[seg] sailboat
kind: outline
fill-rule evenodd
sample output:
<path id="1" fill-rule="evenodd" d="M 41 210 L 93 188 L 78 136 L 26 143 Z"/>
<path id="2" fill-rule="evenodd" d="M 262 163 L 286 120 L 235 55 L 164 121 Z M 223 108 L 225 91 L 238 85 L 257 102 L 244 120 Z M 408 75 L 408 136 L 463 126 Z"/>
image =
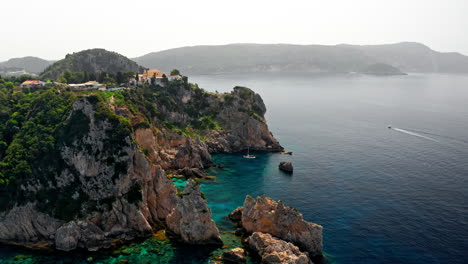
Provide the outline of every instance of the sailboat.
<path id="1" fill-rule="evenodd" d="M 245 155 L 242 157 L 249 159 L 255 159 L 256 157 L 252 155 L 250 155 L 249 148 L 248 146 L 248 148 L 247 155 Z"/>

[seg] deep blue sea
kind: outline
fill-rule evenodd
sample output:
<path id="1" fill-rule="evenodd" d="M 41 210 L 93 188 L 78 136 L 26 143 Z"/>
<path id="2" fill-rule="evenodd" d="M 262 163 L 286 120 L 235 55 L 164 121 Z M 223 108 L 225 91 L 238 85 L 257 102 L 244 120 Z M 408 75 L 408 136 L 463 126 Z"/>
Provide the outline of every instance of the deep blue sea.
<path id="1" fill-rule="evenodd" d="M 468 263 L 468 75 L 431 75 L 413 74 L 406 76 L 379 77 L 360 75 L 268 75 L 239 75 L 195 76 L 190 80 L 211 91 L 229 91 L 234 85 L 244 85 L 252 88 L 263 97 L 268 110 L 267 119 L 272 132 L 287 150 L 294 151 L 292 156 L 274 154 L 258 155 L 256 160 L 243 159 L 240 155 L 219 155 L 214 158 L 226 165 L 226 171 L 218 173 L 218 184 L 225 186 L 223 190 L 209 185 L 205 187 L 216 221 L 221 222 L 221 216 L 242 202 L 246 194 L 258 195 L 263 194 L 281 200 L 302 212 L 306 220 L 320 224 L 324 227 L 324 249 L 330 261 L 336 263 Z M 277 165 L 282 160 L 292 161 L 295 170 L 292 176 L 278 172 Z"/>
<path id="2" fill-rule="evenodd" d="M 218 177 L 216 181 L 206 181 L 202 187 L 224 240 L 229 247 L 236 247 L 240 242 L 231 232 L 235 227 L 224 217 L 232 210 L 241 205 L 246 195 L 266 195 L 297 208 L 307 220 L 324 226 L 324 247 L 327 263 L 468 263 L 468 75 L 411 74 L 407 76 L 380 77 L 361 75 L 240 74 L 236 75 L 210 75 L 189 77 L 191 81 L 210 91 L 230 91 L 236 85 L 248 86 L 261 95 L 268 109 L 266 117 L 271 131 L 287 150 L 292 151 L 293 155 L 255 153 L 256 159 L 243 159 L 242 154 L 214 155 L 214 160 L 225 165 L 225 169 L 209 169 L 208 174 Z M 0 248 L 0 263 L 134 263 L 207 263 L 222 251 L 176 245 L 164 239 L 153 238 L 113 250 L 88 254 L 81 253 L 56 255 L 39 253 L 4 247 Z M 295 172 L 291 175 L 280 172 L 277 165 L 281 161 L 293 161 Z"/>

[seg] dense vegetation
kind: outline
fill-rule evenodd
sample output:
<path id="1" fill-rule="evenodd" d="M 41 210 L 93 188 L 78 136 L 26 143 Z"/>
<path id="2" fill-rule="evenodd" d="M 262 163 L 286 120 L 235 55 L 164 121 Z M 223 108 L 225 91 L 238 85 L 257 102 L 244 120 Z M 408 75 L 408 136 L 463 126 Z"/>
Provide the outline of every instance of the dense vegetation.
<path id="1" fill-rule="evenodd" d="M 72 189 L 73 184 L 59 187 L 56 179 L 62 178 L 64 171 L 69 180 L 77 183 L 81 181 L 79 172 L 64 160 L 62 150 L 68 148 L 85 153 L 113 167 L 112 182 L 127 172 L 128 163 L 119 158 L 127 155 L 124 149 L 128 149 L 133 131 L 140 128 L 152 128 L 162 132 L 169 136 L 183 135 L 204 140 L 209 131 L 223 129 L 223 120 L 219 118 L 219 113 L 226 109 L 245 112 L 261 119 L 265 111 L 248 102 L 256 96 L 251 90 L 237 86 L 232 94 L 208 93 L 194 84 L 189 83 L 186 77 L 181 80 L 169 81 L 164 87 L 156 85 L 140 85 L 134 88 L 115 91 L 72 91 L 67 88 L 54 86 L 32 89 L 19 89 L 19 84 L 29 76 L 18 78 L 0 78 L 0 212 L 16 204 L 21 205 L 31 201 L 36 201 L 36 208 L 57 218 L 67 220 L 73 219 L 87 212 L 108 208 L 115 198 L 111 196 L 100 200 L 93 200 L 82 190 Z M 104 130 L 106 135 L 102 143 L 105 148 L 98 150 L 84 140 L 90 129 L 91 119 L 80 110 L 72 111 L 72 106 L 78 100 L 86 100 L 94 106 L 94 119 L 110 125 Z M 140 186 L 133 186 L 128 198 L 133 202 L 138 202 Z M 65 78 L 76 78 L 78 74 L 66 71 Z M 187 95 L 192 99 L 182 102 Z M 148 150 L 140 149 L 147 155 Z M 173 116 L 184 116 L 181 119 Z"/>
<path id="2" fill-rule="evenodd" d="M 115 74 L 103 72 L 94 73 L 94 72 L 89 73 L 85 71 L 86 72 L 72 72 L 71 70 L 67 69 L 58 77 L 56 81 L 60 83 L 68 84 L 73 83 L 84 83 L 88 81 L 97 81 L 100 83 L 106 84 L 107 87 L 115 87 L 121 84 L 125 84 L 138 73 L 126 71 L 119 71 Z"/>

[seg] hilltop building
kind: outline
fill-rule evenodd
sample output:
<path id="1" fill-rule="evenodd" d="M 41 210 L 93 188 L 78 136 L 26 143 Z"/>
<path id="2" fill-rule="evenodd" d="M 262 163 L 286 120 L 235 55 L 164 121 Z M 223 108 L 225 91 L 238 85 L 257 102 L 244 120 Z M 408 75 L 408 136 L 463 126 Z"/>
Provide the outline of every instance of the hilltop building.
<path id="1" fill-rule="evenodd" d="M 164 73 L 157 69 L 146 69 L 143 73 L 138 75 L 138 84 L 139 84 L 151 83 L 151 79 L 155 77 L 155 84 L 158 85 L 164 85 L 163 81 L 164 77 Z M 182 76 L 178 75 L 166 75 L 166 77 L 169 81 L 180 80 L 182 79 Z"/>
<path id="2" fill-rule="evenodd" d="M 29 87 L 30 88 L 40 88 L 44 87 L 45 84 L 46 83 L 38 80 L 27 80 L 23 82 L 20 86 L 23 88 Z"/>
<path id="3" fill-rule="evenodd" d="M 85 83 L 75 84 L 69 84 L 66 86 L 74 90 L 96 90 L 106 88 L 105 84 L 101 84 L 96 81 L 89 81 Z"/>

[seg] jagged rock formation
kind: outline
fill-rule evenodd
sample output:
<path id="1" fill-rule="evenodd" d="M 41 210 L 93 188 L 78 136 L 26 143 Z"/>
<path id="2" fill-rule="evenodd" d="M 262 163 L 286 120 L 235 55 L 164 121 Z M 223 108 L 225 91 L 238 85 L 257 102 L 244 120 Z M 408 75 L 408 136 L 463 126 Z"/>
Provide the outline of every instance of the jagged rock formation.
<path id="1" fill-rule="evenodd" d="M 189 126 L 200 128 L 204 130 L 203 135 L 206 140 L 207 148 L 210 153 L 219 152 L 237 152 L 246 150 L 249 146 L 251 150 L 278 152 L 283 151 L 283 148 L 273 136 L 269 129 L 264 117 L 266 110 L 265 104 L 260 96 L 248 88 L 244 87 L 235 87 L 233 92 L 220 94 L 214 93 L 207 93 L 197 87 L 193 87 L 186 89 L 181 89 L 175 90 L 167 87 L 167 92 L 171 94 L 172 102 L 166 102 L 161 100 L 155 102 L 162 113 L 169 121 L 182 127 Z M 197 112 L 192 111 L 194 108 L 199 109 Z"/>
<path id="2" fill-rule="evenodd" d="M 211 212 L 208 207 L 207 202 L 202 196 L 200 189 L 200 185 L 193 180 L 189 179 L 184 190 L 177 196 L 177 205 L 173 211 L 167 216 L 166 221 L 169 230 L 181 237 L 182 241 L 192 244 L 207 244 L 222 245 L 222 241 L 215 223 L 211 218 Z"/>
<path id="3" fill-rule="evenodd" d="M 236 222 L 241 221 L 242 219 L 242 213 L 243 207 L 239 207 L 237 208 L 229 214 L 228 218 L 233 221 Z"/>
<path id="4" fill-rule="evenodd" d="M 283 161 L 284 162 L 280 162 L 279 167 L 279 169 L 283 171 L 288 173 L 292 173 L 293 171 L 293 166 L 291 162 L 287 162 Z"/>
<path id="5" fill-rule="evenodd" d="M 80 72 L 97 73 L 104 72 L 114 74 L 120 71 L 142 72 L 145 69 L 133 61 L 120 54 L 102 49 L 88 49 L 90 50 L 85 50 L 71 54 L 67 54 L 65 58 L 56 62 L 49 66 L 41 73 L 40 77 L 43 79 L 55 79 L 67 69 L 73 72 Z"/>
<path id="6" fill-rule="evenodd" d="M 187 178 L 204 178 L 205 176 L 205 174 L 201 169 L 197 168 L 191 168 L 185 167 L 185 168 L 178 170 L 177 173 L 182 175 L 186 177 Z"/>
<path id="7" fill-rule="evenodd" d="M 42 196 L 49 195 L 46 201 L 35 201 L 22 206 L 15 205 L 12 209 L 4 212 L 0 216 L 0 240 L 9 243 L 31 245 L 39 242 L 54 245 L 59 249 L 70 250 L 81 247 L 91 250 L 110 246 L 113 239 L 131 239 L 135 237 L 151 235 L 152 231 L 151 225 L 163 221 L 171 210 L 175 207 L 176 197 L 176 189 L 160 167 L 154 164 L 150 164 L 142 152 L 130 142 L 130 134 L 119 134 L 117 120 L 99 116 L 96 112 L 97 105 L 89 98 L 83 98 L 74 103 L 66 128 L 74 127 L 78 121 L 84 130 L 67 139 L 59 149 L 56 157 L 61 165 L 52 163 L 41 169 L 48 173 L 40 175 L 39 182 L 29 181 L 21 187 Z M 117 146 L 112 146 L 110 139 L 120 141 Z M 47 180 L 47 185 L 41 184 L 42 179 Z M 60 206 L 62 200 L 66 209 Z"/>
<path id="8" fill-rule="evenodd" d="M 180 82 L 172 82 L 164 87 L 146 87 L 113 93 L 108 99 L 100 91 L 79 94 L 63 90 L 39 90 L 37 100 L 24 115 L 29 126 L 25 131 L 21 127 L 4 153 L 11 156 L 0 156 L 1 160 L 11 162 L 7 168 L 11 173 L 21 169 L 25 172 L 9 178 L 0 173 L 0 229 L 0 242 L 29 246 L 48 246 L 67 251 L 82 248 L 93 250 L 111 246 L 115 240 L 128 240 L 151 235 L 154 227 L 166 226 L 184 242 L 198 244 L 221 244 L 219 232 L 211 218 L 211 214 L 197 184 L 190 180 L 183 192 L 177 193 L 177 189 L 164 171 L 176 172 L 180 170 L 189 177 L 202 177 L 202 169 L 213 165 L 210 153 L 239 151 L 246 148 L 270 151 L 279 151 L 283 149 L 269 131 L 263 116 L 266 110 L 261 98 L 249 89 L 238 87 L 231 93 L 219 94 L 209 93 L 191 84 Z M 40 137 L 49 140 L 49 145 L 28 145 L 37 135 L 30 131 L 41 131 Z M 13 153 L 27 153 L 33 148 L 35 155 L 23 156 Z M 41 153 L 40 148 L 48 150 Z"/>
<path id="9" fill-rule="evenodd" d="M 251 249 L 258 253 L 261 258 L 262 263 L 269 264 L 310 264 L 312 263 L 307 255 L 299 250 L 300 249 L 291 243 L 280 240 L 273 237 L 269 234 L 257 232 L 254 232 L 251 236 L 246 239 L 246 242 Z"/>
<path id="10" fill-rule="evenodd" d="M 260 150 L 272 151 L 283 149 L 269 131 L 263 116 L 265 109 L 260 97 L 247 88 L 237 88 L 230 94 L 210 94 L 198 88 L 176 83 L 161 87 L 149 87 L 116 93 L 121 101 L 117 104 L 114 97 L 106 98 L 98 92 L 78 95 L 65 91 L 37 91 L 48 96 L 46 101 L 61 102 L 66 99 L 70 106 L 62 108 L 63 120 L 48 127 L 46 138 L 52 138 L 50 149 L 46 152 L 32 157 L 31 161 L 19 159 L 15 161 L 31 169 L 29 174 L 23 174 L 16 178 L 7 178 L 12 181 L 6 186 L 3 177 L 0 194 L 11 199 L 0 199 L 0 242 L 29 246 L 47 246 L 66 251 L 81 248 L 92 250 L 111 246 L 115 240 L 128 240 L 151 235 L 154 227 L 166 226 L 184 242 L 199 244 L 220 244 L 219 232 L 211 218 L 206 201 L 201 196 L 199 186 L 190 180 L 185 190 L 178 195 L 176 187 L 166 175 L 165 170 L 176 171 L 180 169 L 194 173 L 212 165 L 210 151 L 237 151 L 251 145 Z M 44 117 L 55 111 L 54 104 L 47 104 L 39 97 L 38 107 L 45 108 Z M 28 139 L 28 134 L 20 130 L 14 139 Z M 38 113 L 37 108 L 31 107 L 31 117 Z M 245 119 L 246 123 L 239 123 L 239 119 Z"/>
<path id="11" fill-rule="evenodd" d="M 295 209 L 284 205 L 281 201 L 276 202 L 266 196 L 261 196 L 255 199 L 247 195 L 242 209 L 235 209 L 241 211 L 241 218 L 240 225 L 248 233 L 258 232 L 267 233 L 281 239 L 292 243 L 297 246 L 302 250 L 309 253 L 311 257 L 322 256 L 322 226 L 312 223 L 304 221 L 302 214 Z M 239 214 L 237 211 L 233 216 Z"/>
<path id="12" fill-rule="evenodd" d="M 231 263 L 236 263 L 234 264 L 241 263 L 246 263 L 245 251 L 241 248 L 234 248 L 234 249 L 227 251 L 223 252 L 223 255 L 222 255 L 224 262 Z"/>

